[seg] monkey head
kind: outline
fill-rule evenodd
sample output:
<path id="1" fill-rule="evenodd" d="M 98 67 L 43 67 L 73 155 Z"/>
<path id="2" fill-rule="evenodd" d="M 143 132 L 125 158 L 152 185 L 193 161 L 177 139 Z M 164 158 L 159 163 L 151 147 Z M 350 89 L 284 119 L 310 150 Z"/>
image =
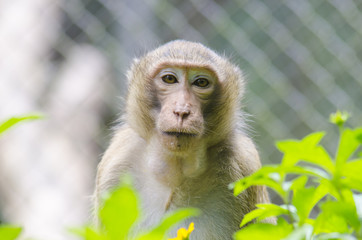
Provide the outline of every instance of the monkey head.
<path id="1" fill-rule="evenodd" d="M 176 40 L 168 43 L 135 60 L 128 73 L 129 87 L 126 109 L 126 122 L 141 136 L 147 141 L 152 136 L 158 136 L 162 144 L 172 151 L 185 151 L 197 143 L 203 142 L 209 146 L 216 144 L 226 138 L 236 127 L 237 123 L 241 122 L 240 115 L 240 103 L 243 90 L 243 79 L 240 69 L 232 64 L 225 58 L 220 56 L 202 44 L 180 40 Z"/>

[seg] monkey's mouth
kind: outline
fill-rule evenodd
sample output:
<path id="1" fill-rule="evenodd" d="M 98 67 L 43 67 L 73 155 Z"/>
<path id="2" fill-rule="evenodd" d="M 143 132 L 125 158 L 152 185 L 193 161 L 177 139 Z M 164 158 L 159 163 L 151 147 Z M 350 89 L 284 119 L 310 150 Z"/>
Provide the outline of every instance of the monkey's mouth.
<path id="1" fill-rule="evenodd" d="M 196 137 L 197 135 L 198 134 L 185 132 L 168 131 L 164 131 L 163 134 L 168 136 L 183 137 Z"/>

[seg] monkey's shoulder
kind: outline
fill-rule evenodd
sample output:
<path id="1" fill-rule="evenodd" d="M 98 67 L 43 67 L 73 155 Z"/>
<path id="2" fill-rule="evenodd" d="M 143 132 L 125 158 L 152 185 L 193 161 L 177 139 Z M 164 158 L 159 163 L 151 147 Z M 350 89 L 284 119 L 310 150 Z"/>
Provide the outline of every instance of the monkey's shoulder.
<path id="1" fill-rule="evenodd" d="M 258 152 L 251 138 L 243 134 L 239 133 L 234 135 L 230 141 L 230 143 L 226 144 L 222 151 L 218 151 L 220 152 L 218 156 L 219 162 L 223 167 L 220 169 L 227 169 L 227 172 L 231 174 L 232 181 L 235 181 L 243 177 L 250 175 L 261 167 L 261 163 L 260 161 Z"/>
<path id="2" fill-rule="evenodd" d="M 145 141 L 131 128 L 127 125 L 121 125 L 115 132 L 115 134 L 112 139 L 110 145 L 104 155 L 102 159 L 102 163 L 104 161 L 108 161 L 109 158 L 111 160 L 109 161 L 114 161 L 114 158 L 118 159 L 124 155 L 126 155 L 135 150 L 135 148 L 140 147 L 142 146 L 140 145 L 145 145 Z"/>
<path id="3" fill-rule="evenodd" d="M 114 185 L 118 185 L 120 175 L 127 172 L 131 166 L 133 160 L 137 158 L 142 153 L 142 149 L 146 144 L 144 140 L 132 129 L 125 124 L 117 129 L 108 148 L 103 156 L 98 168 L 97 178 L 99 183 L 103 183 L 107 186 L 103 188 L 106 189 L 110 186 Z"/>

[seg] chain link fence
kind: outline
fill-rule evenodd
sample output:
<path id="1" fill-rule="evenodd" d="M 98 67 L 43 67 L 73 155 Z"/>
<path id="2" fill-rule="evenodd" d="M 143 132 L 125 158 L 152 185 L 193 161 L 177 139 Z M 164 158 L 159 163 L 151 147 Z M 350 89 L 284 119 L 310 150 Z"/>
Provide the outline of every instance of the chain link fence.
<path id="1" fill-rule="evenodd" d="M 328 121 L 329 114 L 337 109 L 345 110 L 353 114 L 349 124 L 353 126 L 362 124 L 362 2 L 349 0 L 313 1 L 283 0 L 170 0 L 122 0 L 33 0 L 0 1 L 0 119 L 37 110 L 45 114 L 44 120 L 22 125 L 0 138 L 0 220 L 25 225 L 25 235 L 40 239 L 72 239 L 66 231 L 66 226 L 78 226 L 87 221 L 90 210 L 89 197 L 92 193 L 96 166 L 109 141 L 110 129 L 121 110 L 127 87 L 125 72 L 132 58 L 173 39 L 183 39 L 200 42 L 219 52 L 229 56 L 244 72 L 248 82 L 244 104 L 246 112 L 250 114 L 250 134 L 257 144 L 264 164 L 280 162 L 281 155 L 274 146 L 274 141 L 289 138 L 300 138 L 313 131 L 329 131 L 323 143 L 333 155 L 336 144 L 337 131 Z"/>

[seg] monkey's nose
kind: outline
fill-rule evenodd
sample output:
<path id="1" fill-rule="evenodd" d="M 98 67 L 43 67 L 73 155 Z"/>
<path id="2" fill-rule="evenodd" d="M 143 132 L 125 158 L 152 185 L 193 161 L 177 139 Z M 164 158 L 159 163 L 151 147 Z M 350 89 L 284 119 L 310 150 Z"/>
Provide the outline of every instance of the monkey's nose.
<path id="1" fill-rule="evenodd" d="M 190 114 L 190 110 L 182 108 L 178 109 L 176 109 L 173 111 L 175 115 L 176 115 L 178 119 L 183 120 L 189 116 Z"/>

